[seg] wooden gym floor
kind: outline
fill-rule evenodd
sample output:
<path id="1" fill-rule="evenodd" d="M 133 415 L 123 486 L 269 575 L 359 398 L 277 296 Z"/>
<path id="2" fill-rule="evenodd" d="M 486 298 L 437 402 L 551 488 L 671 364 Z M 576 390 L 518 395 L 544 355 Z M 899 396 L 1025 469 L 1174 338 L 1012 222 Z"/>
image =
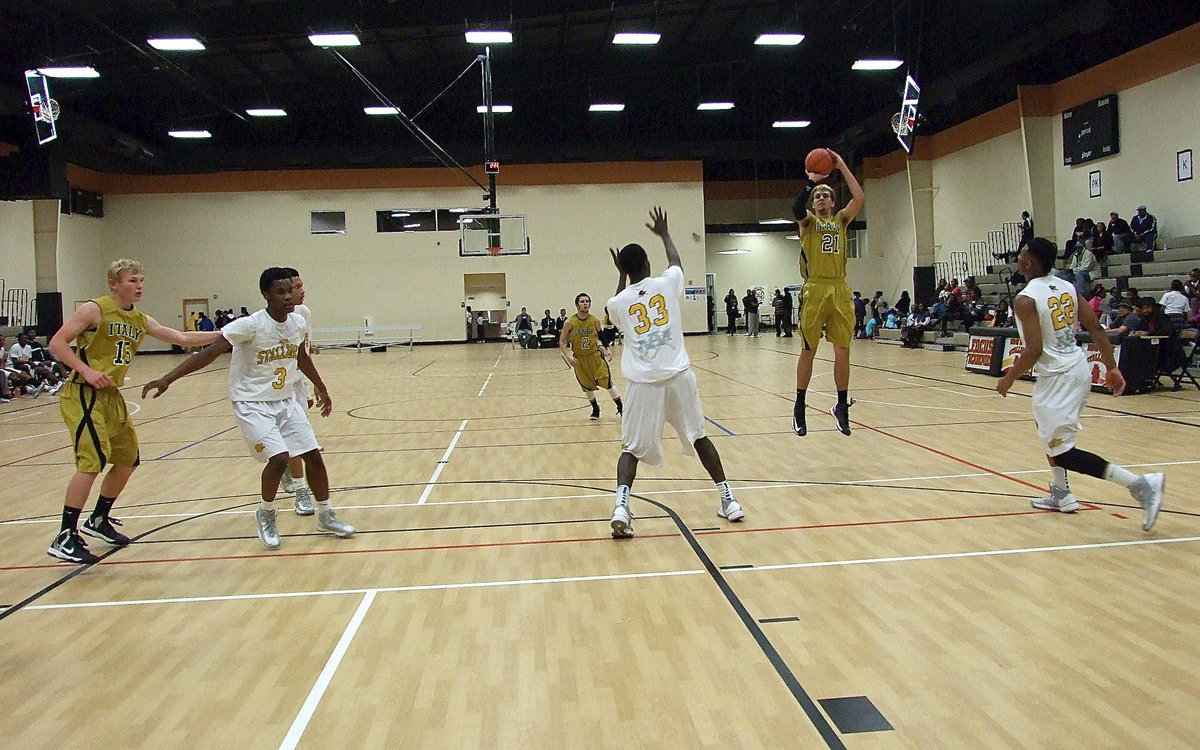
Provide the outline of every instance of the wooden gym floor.
<path id="1" fill-rule="evenodd" d="M 608 536 L 620 425 L 605 394 L 599 423 L 557 353 L 490 344 L 407 348 L 372 354 L 326 349 L 315 359 L 333 393 L 335 413 L 316 423 L 341 517 L 359 529 L 351 540 L 320 536 L 281 499 L 282 549 L 266 552 L 254 536 L 259 465 L 245 455 L 226 396 L 227 360 L 176 384 L 159 400 L 141 401 L 139 386 L 177 363 L 177 356 L 138 356 L 125 392 L 135 409 L 144 460 L 116 508 L 135 544 L 119 551 L 93 540 L 104 561 L 88 569 L 56 563 L 44 553 L 58 527 L 63 489 L 73 469 L 54 398 L 19 399 L 0 408 L 0 706 L 0 736 L 7 747 L 416 748 L 1187 748 L 1200 738 L 1200 524 L 1197 391 L 1090 400 L 1080 445 L 1120 464 L 1169 475 L 1165 511 L 1151 534 L 1124 489 L 1082 476 L 1071 479 L 1086 508 L 1072 516 L 1034 511 L 1027 503 L 1049 480 L 1029 410 L 1030 382 L 1002 400 L 988 377 L 964 373 L 962 356 L 855 341 L 853 355 L 854 434 L 845 438 L 832 428 L 831 349 L 822 348 L 810 395 L 808 437 L 789 431 L 798 340 L 767 334 L 758 340 L 720 335 L 688 338 L 710 430 L 748 519 L 734 526 L 716 517 L 717 496 L 698 461 L 680 455 L 672 435 L 664 468 L 642 467 L 634 489 L 637 538 L 618 542 Z"/>

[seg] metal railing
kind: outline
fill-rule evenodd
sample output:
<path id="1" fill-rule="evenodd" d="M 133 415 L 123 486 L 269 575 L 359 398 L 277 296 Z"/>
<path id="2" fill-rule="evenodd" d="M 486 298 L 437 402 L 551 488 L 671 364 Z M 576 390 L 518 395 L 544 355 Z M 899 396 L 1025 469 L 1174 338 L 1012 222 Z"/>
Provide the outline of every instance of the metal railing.
<path id="1" fill-rule="evenodd" d="M 0 320 L 7 320 L 7 326 L 22 327 L 36 324 L 36 303 L 29 290 L 24 288 L 11 288 L 0 291 Z"/>
<path id="2" fill-rule="evenodd" d="M 939 281 L 943 279 L 949 280 L 950 276 L 950 263 L 943 261 L 935 261 L 933 265 L 935 277 L 935 281 Z"/>

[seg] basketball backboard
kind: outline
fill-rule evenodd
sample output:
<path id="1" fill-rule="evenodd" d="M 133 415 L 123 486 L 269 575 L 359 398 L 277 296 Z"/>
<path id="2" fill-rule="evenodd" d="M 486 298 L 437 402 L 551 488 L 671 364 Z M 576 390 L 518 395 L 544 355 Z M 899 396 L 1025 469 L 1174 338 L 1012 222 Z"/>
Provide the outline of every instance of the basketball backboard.
<path id="1" fill-rule="evenodd" d="M 530 254 L 526 215 L 476 214 L 463 214 L 458 217 L 460 232 L 460 256 L 517 255 L 526 255 Z"/>
<path id="2" fill-rule="evenodd" d="M 51 108 L 57 106 L 50 97 L 46 76 L 35 70 L 26 70 L 25 75 L 30 105 L 39 146 L 54 140 L 57 136 L 55 120 L 58 114 Z"/>
<path id="3" fill-rule="evenodd" d="M 920 93 L 920 89 L 910 74 L 906 79 L 906 83 L 901 105 L 899 121 L 895 126 L 898 141 L 907 153 L 911 153 L 913 144 L 914 132 L 918 117 L 918 105 Z"/>

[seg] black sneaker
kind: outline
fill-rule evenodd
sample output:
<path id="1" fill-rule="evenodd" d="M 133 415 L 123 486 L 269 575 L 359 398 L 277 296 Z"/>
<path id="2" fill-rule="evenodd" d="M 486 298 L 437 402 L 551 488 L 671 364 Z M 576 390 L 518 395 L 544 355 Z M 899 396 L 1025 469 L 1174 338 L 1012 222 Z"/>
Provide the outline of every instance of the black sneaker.
<path id="1" fill-rule="evenodd" d="M 838 430 L 843 434 L 849 436 L 851 431 L 848 413 L 849 407 L 855 402 L 852 400 L 846 404 L 836 404 L 830 408 L 830 414 L 836 419 Z"/>
<path id="2" fill-rule="evenodd" d="M 47 554 L 64 561 L 79 564 L 90 564 L 98 562 L 100 558 L 93 554 L 87 549 L 87 545 L 77 533 L 70 529 L 65 529 L 60 532 L 47 550 Z"/>
<path id="3" fill-rule="evenodd" d="M 106 517 L 97 519 L 96 515 L 89 517 L 82 526 L 81 530 L 84 534 L 101 539 L 109 544 L 117 546 L 125 546 L 130 543 L 130 539 L 115 529 L 114 525 L 123 525 L 119 519 Z"/>
<path id="4" fill-rule="evenodd" d="M 592 411 L 590 417 L 591 420 L 599 420 L 601 415 L 600 412 L 600 408 L 598 402 L 592 402 Z"/>
<path id="5" fill-rule="evenodd" d="M 793 431 L 799 436 L 805 436 L 807 432 L 805 414 L 805 406 L 798 402 L 794 405 L 793 416 Z"/>

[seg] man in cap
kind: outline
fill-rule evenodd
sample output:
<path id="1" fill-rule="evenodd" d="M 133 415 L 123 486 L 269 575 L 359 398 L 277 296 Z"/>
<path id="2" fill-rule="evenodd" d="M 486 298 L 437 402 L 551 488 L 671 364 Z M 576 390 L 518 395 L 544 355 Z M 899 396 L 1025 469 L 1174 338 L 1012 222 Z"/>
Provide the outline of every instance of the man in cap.
<path id="1" fill-rule="evenodd" d="M 1154 251 L 1155 241 L 1158 233 L 1157 228 L 1157 220 L 1153 215 L 1148 213 L 1146 205 L 1138 205 L 1137 213 L 1130 222 L 1130 228 L 1133 234 L 1133 245 L 1131 249 L 1143 249 L 1147 251 Z"/>

